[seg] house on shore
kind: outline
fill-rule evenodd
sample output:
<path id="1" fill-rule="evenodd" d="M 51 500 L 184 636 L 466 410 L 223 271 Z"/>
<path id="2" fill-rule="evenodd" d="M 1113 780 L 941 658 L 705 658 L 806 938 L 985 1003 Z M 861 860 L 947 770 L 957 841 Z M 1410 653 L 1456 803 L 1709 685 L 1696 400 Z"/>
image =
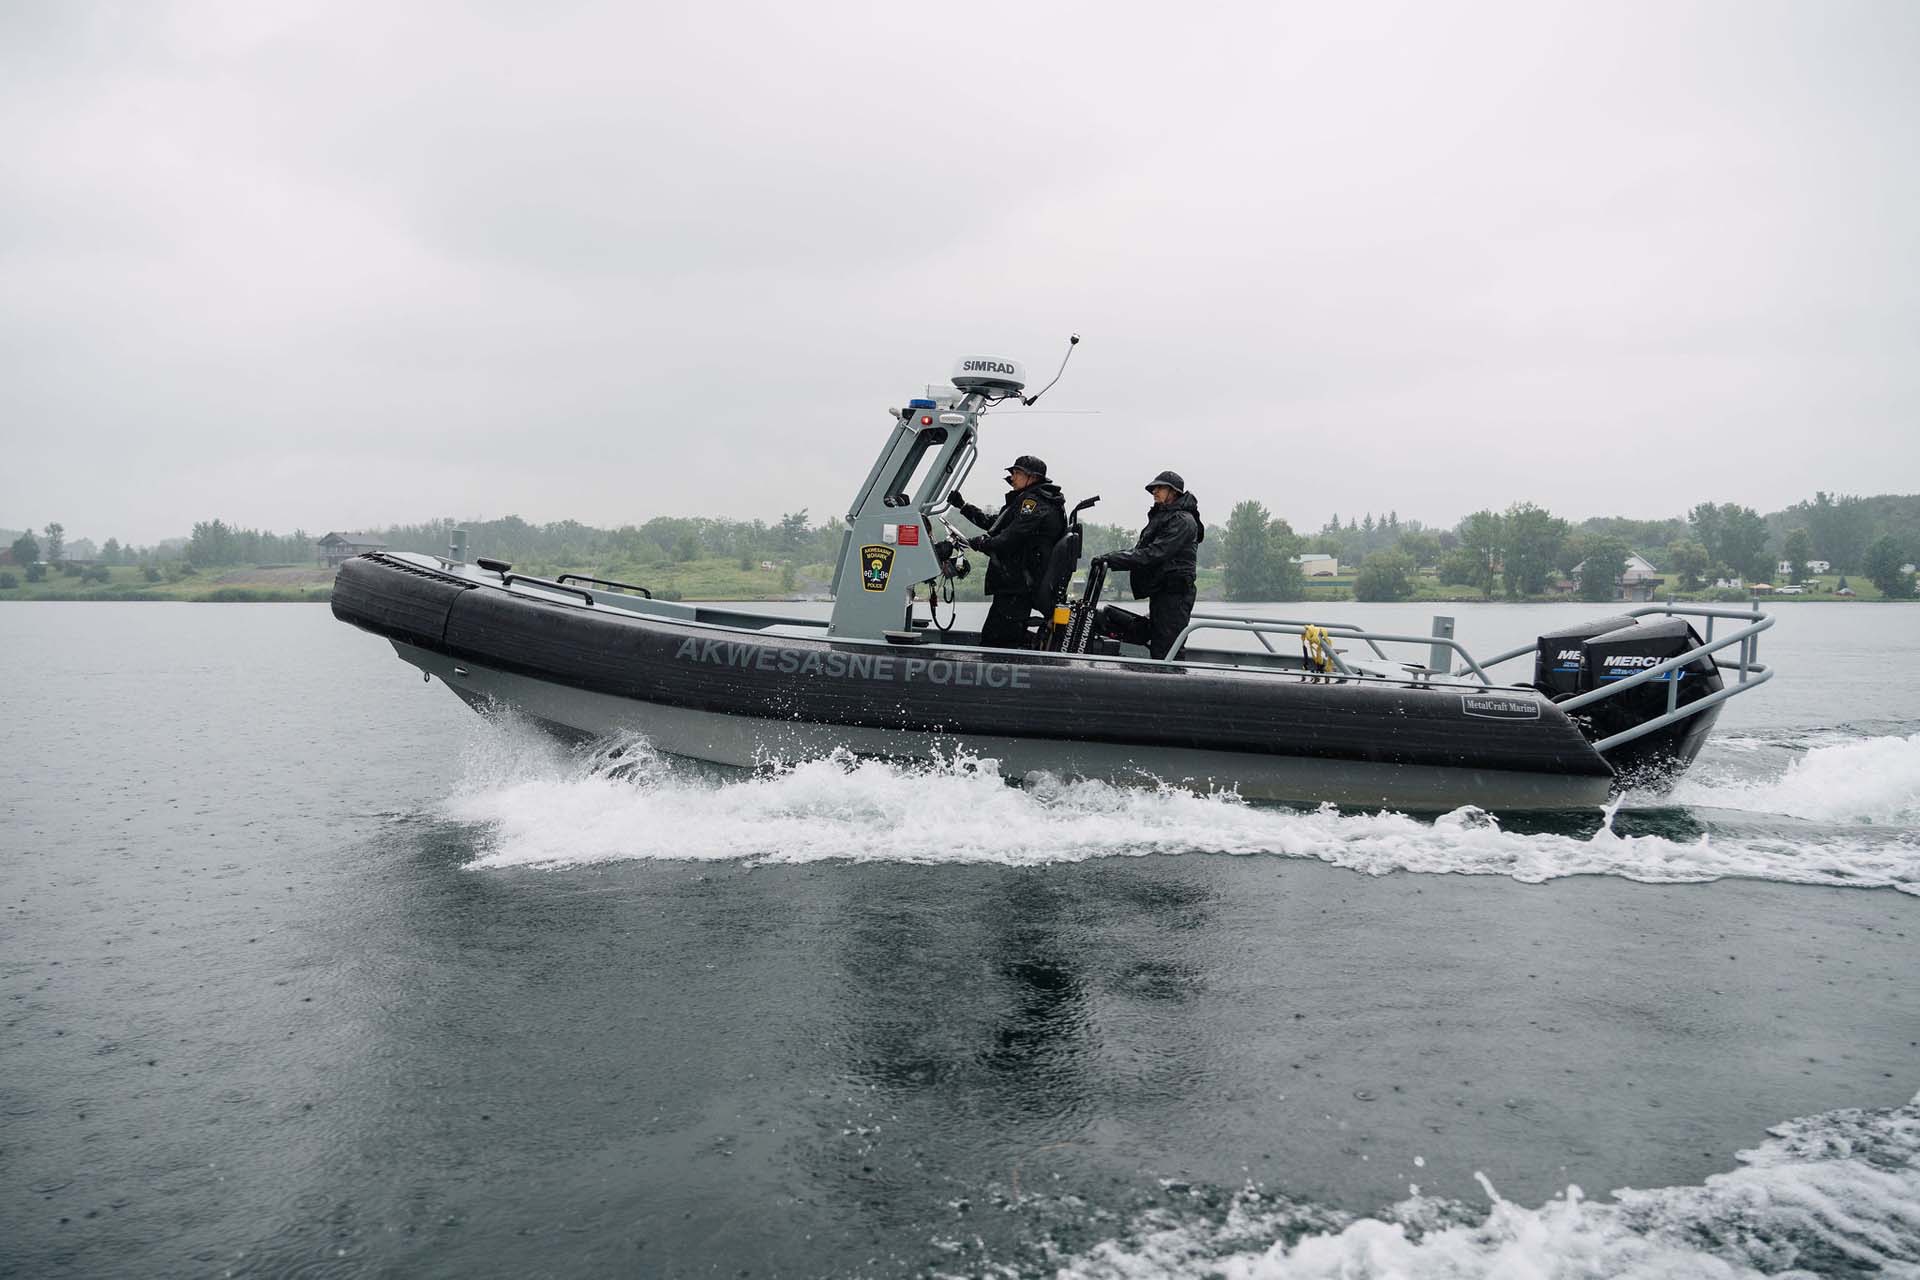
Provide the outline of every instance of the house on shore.
<path id="1" fill-rule="evenodd" d="M 324 567 L 336 567 L 346 560 L 365 553 L 386 550 L 388 544 L 365 533 L 353 532 L 330 532 L 316 542 L 319 564 Z"/>
<path id="2" fill-rule="evenodd" d="M 1653 600 L 1657 592 L 1665 583 L 1665 579 L 1651 563 L 1637 553 L 1629 552 L 1625 559 L 1624 571 L 1616 581 L 1613 600 L 1625 602 L 1648 602 Z M 1573 568 L 1572 577 L 1576 583 L 1585 567 L 1585 561 Z"/>

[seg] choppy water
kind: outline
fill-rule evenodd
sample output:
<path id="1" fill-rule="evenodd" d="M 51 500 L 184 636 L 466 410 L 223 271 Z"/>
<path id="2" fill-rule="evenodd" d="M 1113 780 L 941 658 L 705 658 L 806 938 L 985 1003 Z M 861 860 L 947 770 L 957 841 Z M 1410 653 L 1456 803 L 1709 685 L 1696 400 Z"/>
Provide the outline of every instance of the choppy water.
<path id="1" fill-rule="evenodd" d="M 1711 762 L 1675 794 L 1625 800 L 1621 810 L 1513 823 L 1469 807 L 1433 819 L 1383 812 L 1298 811 L 1222 798 L 1041 777 L 1011 788 L 991 760 L 960 759 L 938 767 L 909 769 L 849 756 L 731 778 L 659 757 L 640 739 L 569 752 L 530 732 L 509 729 L 472 744 L 444 812 L 485 830 L 476 866 L 555 868 L 629 859 L 962 863 L 1026 866 L 1100 858 L 1189 852 L 1304 857 L 1376 875 L 1397 871 L 1499 875 L 1530 883 L 1565 876 L 1603 874 L 1652 883 L 1704 881 L 1735 875 L 1793 883 L 1892 888 L 1920 896 L 1920 736 L 1829 734 L 1732 739 L 1729 751 L 1765 752 L 1784 761 L 1777 774 Z"/>
<path id="2" fill-rule="evenodd" d="M 1501 822 L 1467 809 L 1438 819 L 1287 809 L 1086 783 L 1005 783 L 988 760 L 919 771 L 841 759 L 756 776 L 662 760 L 637 741 L 572 752 L 510 725 L 489 726 L 395 661 L 385 645 L 304 606 L 31 605 L 0 609 L 0 649 L 26 673 L 6 707 L 0 937 L 0 1274 L 656 1273 L 1366 1276 L 1920 1274 L 1920 700 L 1918 608 L 1786 607 L 1764 653 L 1781 678 L 1732 705 L 1695 772 L 1670 797 L 1630 798 L 1618 811 Z M 1463 640 L 1497 650 L 1578 610 L 1457 606 Z M 1424 613 L 1346 605 L 1345 616 L 1423 632 Z"/>

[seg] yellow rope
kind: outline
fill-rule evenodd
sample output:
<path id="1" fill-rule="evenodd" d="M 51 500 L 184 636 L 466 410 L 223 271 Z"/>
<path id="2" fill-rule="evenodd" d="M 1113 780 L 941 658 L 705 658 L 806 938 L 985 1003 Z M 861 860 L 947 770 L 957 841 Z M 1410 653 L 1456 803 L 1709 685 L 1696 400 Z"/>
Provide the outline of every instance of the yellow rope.
<path id="1" fill-rule="evenodd" d="M 1310 666 L 1323 673 L 1331 673 L 1334 669 L 1331 638 L 1323 627 L 1309 624 L 1302 629 L 1303 654 Z"/>

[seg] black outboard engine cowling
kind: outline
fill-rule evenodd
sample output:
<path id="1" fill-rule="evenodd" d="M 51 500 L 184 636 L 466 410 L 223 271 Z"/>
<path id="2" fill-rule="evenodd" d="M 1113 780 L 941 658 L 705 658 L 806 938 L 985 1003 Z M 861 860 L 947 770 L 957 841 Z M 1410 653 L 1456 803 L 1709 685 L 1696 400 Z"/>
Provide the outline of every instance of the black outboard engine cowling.
<path id="1" fill-rule="evenodd" d="M 1538 639 L 1533 682 L 1534 687 L 1556 702 L 1592 688 L 1585 678 L 1586 668 L 1583 642 L 1597 636 L 1637 625 L 1632 617 L 1621 615 L 1589 620 L 1542 634 Z"/>
<path id="2" fill-rule="evenodd" d="M 1668 713 L 1670 696 L 1674 707 L 1683 707 L 1720 690 L 1724 684 L 1712 656 L 1703 655 L 1684 666 L 1594 703 L 1574 714 L 1588 726 L 1596 742 Z M 1702 643 L 1698 634 L 1684 618 L 1670 618 L 1626 626 L 1584 640 L 1584 689 L 1601 689 L 1679 656 Z M 1689 765 L 1711 731 L 1720 710 L 1717 706 L 1623 744 L 1604 754 L 1627 785 L 1658 785 Z"/>

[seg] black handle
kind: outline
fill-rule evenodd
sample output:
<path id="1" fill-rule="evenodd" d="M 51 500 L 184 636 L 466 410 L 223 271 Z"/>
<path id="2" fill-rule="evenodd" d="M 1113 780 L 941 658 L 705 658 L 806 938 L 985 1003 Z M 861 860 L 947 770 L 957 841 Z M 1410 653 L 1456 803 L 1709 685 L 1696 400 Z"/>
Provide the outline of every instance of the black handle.
<path id="1" fill-rule="evenodd" d="M 516 581 L 529 583 L 543 588 L 576 594 L 582 597 L 589 606 L 595 603 L 591 593 L 584 588 L 566 586 L 558 582 L 522 574 L 506 573 L 502 575 L 503 586 L 510 587 Z"/>
<path id="2" fill-rule="evenodd" d="M 611 588 L 615 588 L 638 592 L 647 599 L 653 599 L 652 593 L 647 588 L 633 584 L 570 573 L 559 575 L 555 582 L 565 583 L 571 580 L 590 583 Z"/>

